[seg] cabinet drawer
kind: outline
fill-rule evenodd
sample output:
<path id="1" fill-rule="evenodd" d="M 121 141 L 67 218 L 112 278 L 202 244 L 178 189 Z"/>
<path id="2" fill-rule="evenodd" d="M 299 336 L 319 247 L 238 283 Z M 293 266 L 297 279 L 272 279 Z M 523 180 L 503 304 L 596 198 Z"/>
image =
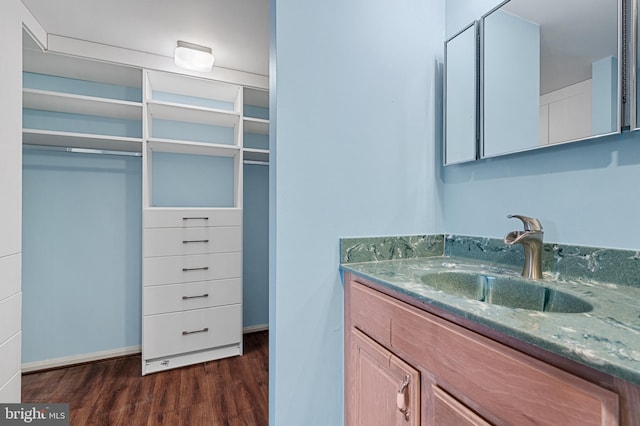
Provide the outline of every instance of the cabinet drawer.
<path id="1" fill-rule="evenodd" d="M 383 295 L 378 292 L 360 284 L 355 283 L 350 286 L 351 298 L 349 307 L 352 326 L 358 328 L 378 342 L 388 348 L 391 346 L 390 337 L 390 328 L 392 311 L 392 305 L 385 300 Z"/>
<path id="2" fill-rule="evenodd" d="M 227 226 L 240 226 L 242 222 L 242 211 L 239 209 L 231 209 L 227 210 L 217 209 L 174 209 L 170 210 L 144 210 L 144 228 L 159 228 L 190 227 Z"/>
<path id="3" fill-rule="evenodd" d="M 145 257 L 198 254 L 242 251 L 242 240 L 241 229 L 238 225 L 232 227 L 200 227 L 178 228 L 158 228 L 144 229 L 144 236 L 143 240 Z"/>
<path id="4" fill-rule="evenodd" d="M 4 278 L 1 286 L 0 284 L 0 300 L 2 300 L 21 291 L 21 254 L 15 254 L 7 256 L 0 256 L 0 276 Z"/>
<path id="5" fill-rule="evenodd" d="M 2 325 L 0 328 L 0 344 L 2 344 L 21 330 L 22 300 L 22 292 L 13 295 L 0 301 L 0 324 Z"/>
<path id="6" fill-rule="evenodd" d="M 17 333 L 11 338 L 5 342 L 0 344 L 0 357 L 3 361 L 0 364 L 0 388 L 11 379 L 15 374 L 20 372 L 21 366 L 21 333 Z M 1 398 L 0 401 L 5 402 Z"/>
<path id="7" fill-rule="evenodd" d="M 156 286 L 144 287 L 144 315 L 148 315 L 182 311 L 241 303 L 242 295 L 242 284 L 240 279 L 232 279 Z"/>
<path id="8" fill-rule="evenodd" d="M 241 277 L 242 269 L 242 260 L 240 251 L 232 253 L 225 253 L 183 256 L 152 257 L 143 259 L 144 273 L 143 281 L 145 286 L 188 282 L 205 281 Z"/>
<path id="9" fill-rule="evenodd" d="M 228 345 L 239 344 L 242 337 L 242 310 L 240 304 L 227 306 L 151 316 L 145 316 L 143 320 L 143 338 L 144 358 L 148 360 L 160 357 L 191 352 Z"/>

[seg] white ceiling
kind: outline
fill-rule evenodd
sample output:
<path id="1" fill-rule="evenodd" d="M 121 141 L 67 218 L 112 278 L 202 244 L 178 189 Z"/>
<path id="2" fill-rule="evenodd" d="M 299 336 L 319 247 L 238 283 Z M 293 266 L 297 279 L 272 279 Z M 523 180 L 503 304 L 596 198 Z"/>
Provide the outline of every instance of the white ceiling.
<path id="1" fill-rule="evenodd" d="M 216 59 L 215 66 L 268 76 L 269 66 L 269 23 L 268 0 L 21 0 L 48 33 L 171 57 L 178 39 L 211 47 Z"/>

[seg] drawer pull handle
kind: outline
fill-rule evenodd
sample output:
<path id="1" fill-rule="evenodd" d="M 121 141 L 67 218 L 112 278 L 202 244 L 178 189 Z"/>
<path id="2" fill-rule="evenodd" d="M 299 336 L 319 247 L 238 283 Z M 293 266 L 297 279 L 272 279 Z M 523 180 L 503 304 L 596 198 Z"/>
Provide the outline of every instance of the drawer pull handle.
<path id="1" fill-rule="evenodd" d="M 204 295 L 192 296 L 182 296 L 183 301 L 184 300 L 200 298 L 208 298 L 209 295 L 207 294 L 202 294 Z"/>
<path id="2" fill-rule="evenodd" d="M 188 335 L 198 333 L 208 332 L 208 327 L 206 327 L 200 330 L 190 331 L 184 331 L 183 330 L 182 335 Z"/>
<path id="3" fill-rule="evenodd" d="M 188 220 L 209 220 L 209 217 L 184 217 L 181 219 L 185 221 Z"/>
<path id="4" fill-rule="evenodd" d="M 210 269 L 208 268 L 210 267 L 199 267 L 197 268 L 182 268 L 182 271 L 186 272 L 189 271 L 206 270 Z"/>
<path id="5" fill-rule="evenodd" d="M 407 421 L 409 420 L 409 410 L 407 406 L 407 402 L 406 393 L 407 388 L 410 383 L 410 376 L 406 375 L 397 393 L 397 406 L 398 410 L 402 413 Z"/>
<path id="6" fill-rule="evenodd" d="M 210 241 L 207 239 L 203 240 L 183 240 L 182 242 L 183 244 L 194 243 L 207 243 Z"/>

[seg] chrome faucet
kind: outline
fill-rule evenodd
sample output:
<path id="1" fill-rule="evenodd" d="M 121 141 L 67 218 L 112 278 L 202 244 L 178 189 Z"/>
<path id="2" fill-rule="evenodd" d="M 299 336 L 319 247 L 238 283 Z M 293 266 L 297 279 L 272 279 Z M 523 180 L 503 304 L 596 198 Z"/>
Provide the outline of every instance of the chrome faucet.
<path id="1" fill-rule="evenodd" d="M 543 236 L 542 225 L 538 219 L 520 215 L 508 215 L 507 218 L 519 218 L 523 223 L 524 227 L 524 231 L 513 231 L 507 234 L 504 238 L 505 244 L 523 244 L 525 260 L 522 276 L 532 279 L 542 279 L 542 264 L 541 260 L 542 256 Z"/>

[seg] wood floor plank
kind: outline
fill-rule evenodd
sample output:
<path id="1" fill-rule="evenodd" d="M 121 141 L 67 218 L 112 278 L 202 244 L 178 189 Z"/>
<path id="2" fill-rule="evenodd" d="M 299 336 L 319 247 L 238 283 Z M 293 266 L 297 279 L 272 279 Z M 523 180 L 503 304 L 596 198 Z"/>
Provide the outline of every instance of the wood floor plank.
<path id="1" fill-rule="evenodd" d="M 24 374 L 22 378 L 22 402 L 70 403 L 71 425 L 91 426 L 95 425 L 200 426 L 262 426 L 268 424 L 268 331 L 244 335 L 244 355 L 142 376 L 140 355 L 106 360 L 41 372 Z"/>

